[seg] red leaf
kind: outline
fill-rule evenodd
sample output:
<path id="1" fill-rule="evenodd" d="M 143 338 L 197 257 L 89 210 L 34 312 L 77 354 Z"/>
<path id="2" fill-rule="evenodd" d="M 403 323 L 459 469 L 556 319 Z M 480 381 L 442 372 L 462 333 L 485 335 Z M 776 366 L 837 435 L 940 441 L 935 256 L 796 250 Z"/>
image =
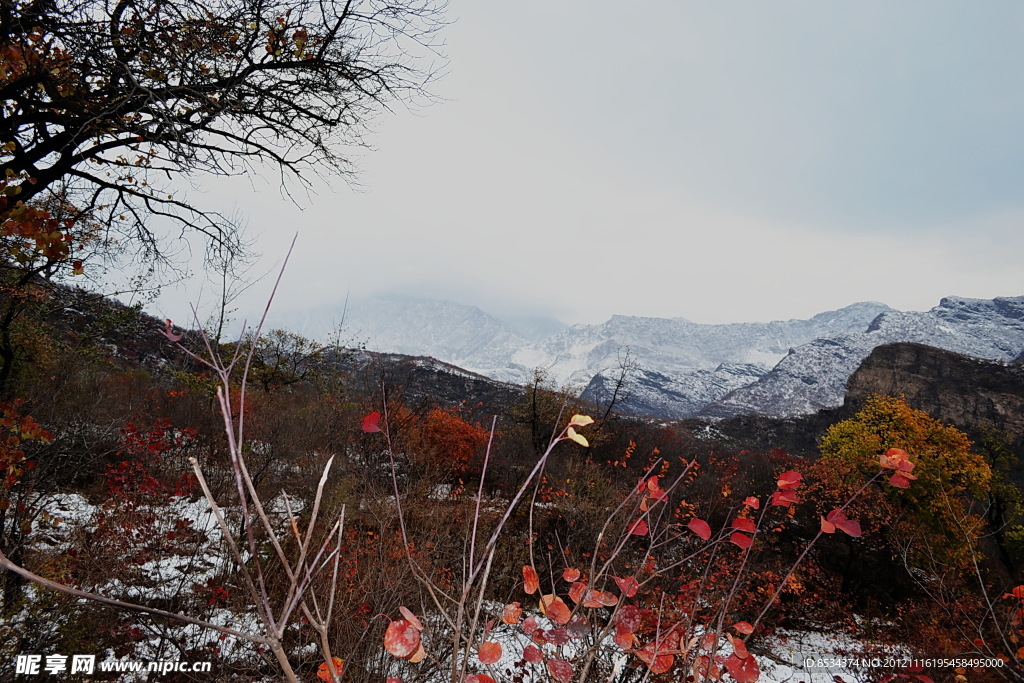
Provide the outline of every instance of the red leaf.
<path id="1" fill-rule="evenodd" d="M 760 675 L 760 670 L 755 657 L 749 656 L 742 658 L 732 654 L 725 661 L 725 667 L 729 674 L 739 683 L 756 683 Z"/>
<path id="2" fill-rule="evenodd" d="M 855 520 L 849 520 L 843 511 L 837 509 L 829 513 L 826 519 L 830 523 L 852 537 L 860 537 L 862 533 L 859 523 Z"/>
<path id="3" fill-rule="evenodd" d="M 755 510 L 759 509 L 760 505 L 759 499 L 755 497 L 747 497 L 744 502 L 744 505 L 751 507 Z"/>
<path id="4" fill-rule="evenodd" d="M 543 660 L 542 650 L 531 644 L 526 647 L 523 652 L 523 657 L 527 662 L 536 664 Z"/>
<path id="5" fill-rule="evenodd" d="M 392 621 L 386 631 L 384 639 L 384 646 L 393 655 L 400 658 L 407 658 L 414 655 L 420 644 L 420 638 L 419 631 L 409 622 L 403 619 Z"/>
<path id="6" fill-rule="evenodd" d="M 491 641 L 485 641 L 479 648 L 477 655 L 480 662 L 486 665 L 491 665 L 496 663 L 501 659 L 502 653 L 502 648 L 499 643 Z"/>
<path id="7" fill-rule="evenodd" d="M 585 583 L 581 582 L 575 582 L 570 587 L 568 595 L 576 604 L 582 603 L 587 592 L 587 587 Z"/>
<path id="8" fill-rule="evenodd" d="M 733 648 L 734 654 L 741 659 L 745 659 L 751 656 L 745 644 L 745 642 L 739 639 L 729 636 L 729 640 Z"/>
<path id="9" fill-rule="evenodd" d="M 401 679 L 397 677 L 390 676 L 386 679 L 386 683 L 404 683 Z"/>
<path id="10" fill-rule="evenodd" d="M 549 659 L 547 663 L 547 667 L 552 677 L 560 683 L 571 683 L 574 674 L 572 666 L 564 660 L 558 659 Z"/>
<path id="11" fill-rule="evenodd" d="M 644 611 L 633 605 L 624 605 L 618 611 L 615 616 L 614 622 L 617 627 L 630 632 L 634 632 L 640 628 L 644 617 Z"/>
<path id="12" fill-rule="evenodd" d="M 569 642 L 570 636 L 566 628 L 559 628 L 557 629 L 552 629 L 545 632 L 546 638 L 548 643 L 557 646 L 564 645 Z"/>
<path id="13" fill-rule="evenodd" d="M 603 606 L 602 602 L 598 598 L 599 591 L 590 590 L 586 590 L 584 595 L 582 597 L 582 606 L 589 608 L 597 608 Z"/>
<path id="14" fill-rule="evenodd" d="M 417 617 L 409 610 L 405 606 L 400 606 L 399 611 L 410 624 L 419 631 L 423 631 L 424 627 Z"/>
<path id="15" fill-rule="evenodd" d="M 609 592 L 589 590 L 583 600 L 583 606 L 588 608 L 609 607 L 616 605 L 618 601 L 618 597 Z"/>
<path id="16" fill-rule="evenodd" d="M 879 457 L 879 464 L 882 469 L 896 469 L 908 472 L 912 470 L 915 465 L 909 461 L 909 456 L 906 451 L 902 449 L 890 448 L 887 452 Z"/>
<path id="17" fill-rule="evenodd" d="M 821 531 L 827 534 L 833 534 L 836 529 L 835 525 L 828 521 L 827 521 L 825 517 L 820 517 L 821 521 L 820 525 Z"/>
<path id="18" fill-rule="evenodd" d="M 750 548 L 752 544 L 752 537 L 737 531 L 732 533 L 729 540 L 734 544 L 744 549 Z"/>
<path id="19" fill-rule="evenodd" d="M 721 671 L 717 664 L 713 663 L 711 659 L 708 655 L 700 655 L 693 661 L 693 670 L 697 673 L 701 680 L 721 680 Z M 715 658 L 721 660 L 721 656 Z"/>
<path id="20" fill-rule="evenodd" d="M 539 588 L 539 577 L 536 571 L 532 566 L 524 565 L 522 571 L 524 579 L 524 589 L 527 594 L 530 595 L 534 594 Z"/>
<path id="21" fill-rule="evenodd" d="M 627 630 L 617 630 L 613 641 L 625 650 L 631 649 L 633 644 L 634 636 L 632 632 Z"/>
<path id="22" fill-rule="evenodd" d="M 756 526 L 752 519 L 743 517 L 739 517 L 734 519 L 732 524 L 732 528 L 752 534 L 756 532 Z"/>
<path id="23" fill-rule="evenodd" d="M 862 531 L 858 521 L 854 520 L 848 520 L 842 524 L 837 524 L 837 526 L 849 536 L 857 538 L 861 537 Z"/>
<path id="24" fill-rule="evenodd" d="M 571 612 L 566 604 L 558 597 L 551 594 L 542 596 L 540 603 L 540 610 L 551 620 L 560 625 L 565 625 L 570 620 Z"/>
<path id="25" fill-rule="evenodd" d="M 580 576 L 580 571 L 575 568 L 566 568 L 563 572 L 562 576 L 564 581 L 570 582 L 574 582 L 578 580 Z"/>
<path id="26" fill-rule="evenodd" d="M 889 482 L 894 486 L 900 488 L 909 489 L 911 480 L 916 479 L 916 477 L 903 473 L 897 472 L 890 477 Z"/>
<path id="27" fill-rule="evenodd" d="M 613 577 L 618 587 L 625 597 L 629 598 L 635 596 L 638 590 L 639 586 L 637 579 L 633 577 L 627 577 L 623 578 Z"/>
<path id="28" fill-rule="evenodd" d="M 531 635 L 540 628 L 536 617 L 530 616 L 522 622 L 521 628 L 527 635 Z"/>
<path id="29" fill-rule="evenodd" d="M 165 319 L 165 329 L 160 332 L 172 342 L 179 342 L 183 338 L 183 334 L 179 333 L 174 333 L 172 329 L 172 321 L 169 319 Z"/>
<path id="30" fill-rule="evenodd" d="M 465 679 L 466 683 L 495 683 L 492 677 L 487 674 L 470 674 Z"/>
<path id="31" fill-rule="evenodd" d="M 647 484 L 650 499 L 655 500 L 665 500 L 668 498 L 668 494 L 660 487 L 657 477 L 652 477 L 648 479 Z"/>
<path id="32" fill-rule="evenodd" d="M 788 490 L 780 490 L 773 493 L 770 500 L 770 504 L 774 506 L 781 506 L 788 507 L 793 504 L 799 503 L 799 496 L 794 491 Z"/>
<path id="33" fill-rule="evenodd" d="M 802 474 L 795 471 L 787 471 L 780 475 L 777 482 L 777 485 L 780 490 L 794 490 L 798 488 L 802 480 Z"/>
<path id="34" fill-rule="evenodd" d="M 653 642 L 636 652 L 637 657 L 641 659 L 648 666 L 652 673 L 657 674 L 663 673 L 671 669 L 674 663 L 674 655 L 670 654 L 661 654 L 667 650 L 664 646 L 660 647 Z"/>
<path id="35" fill-rule="evenodd" d="M 742 634 L 747 635 L 753 633 L 754 628 L 749 622 L 743 621 L 739 621 L 734 624 L 733 627 L 736 631 Z"/>
<path id="36" fill-rule="evenodd" d="M 628 531 L 630 535 L 645 536 L 649 533 L 649 527 L 647 523 L 644 519 L 638 519 L 629 527 Z"/>
<path id="37" fill-rule="evenodd" d="M 326 661 L 320 664 L 317 672 L 317 676 L 324 681 L 332 681 L 331 673 L 328 667 L 328 663 Z M 332 662 L 335 675 L 340 676 L 343 669 L 344 661 L 338 657 L 332 657 Z"/>
<path id="38" fill-rule="evenodd" d="M 702 539 L 708 541 L 711 536 L 711 529 L 707 522 L 698 518 L 693 518 L 687 525 L 687 527 Z"/>
<path id="39" fill-rule="evenodd" d="M 373 433 L 381 431 L 378 425 L 382 415 L 378 411 L 373 411 L 365 416 L 362 421 L 362 431 L 369 433 Z"/>
<path id="40" fill-rule="evenodd" d="M 511 625 L 514 625 L 519 623 L 522 612 L 521 606 L 519 602 L 514 602 L 505 606 L 503 611 L 502 618 L 503 623 Z"/>

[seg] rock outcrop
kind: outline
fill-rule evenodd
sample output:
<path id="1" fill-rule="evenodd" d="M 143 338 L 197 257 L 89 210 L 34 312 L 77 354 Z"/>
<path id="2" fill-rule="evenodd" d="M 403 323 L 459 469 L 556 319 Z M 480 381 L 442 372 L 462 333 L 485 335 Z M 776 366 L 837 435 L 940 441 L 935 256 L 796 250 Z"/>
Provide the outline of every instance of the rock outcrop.
<path id="1" fill-rule="evenodd" d="M 934 417 L 975 432 L 989 428 L 1003 433 L 1011 443 L 1024 443 L 1024 363 L 983 360 L 915 343 L 894 343 L 876 347 L 850 378 L 847 385 L 846 407 L 857 406 L 870 394 L 903 395 L 912 407 L 925 411 Z"/>

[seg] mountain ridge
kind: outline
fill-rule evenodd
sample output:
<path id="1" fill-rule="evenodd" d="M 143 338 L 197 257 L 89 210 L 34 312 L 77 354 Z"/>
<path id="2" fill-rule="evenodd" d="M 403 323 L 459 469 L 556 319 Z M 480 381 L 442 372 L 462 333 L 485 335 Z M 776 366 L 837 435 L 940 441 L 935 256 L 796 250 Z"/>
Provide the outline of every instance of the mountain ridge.
<path id="1" fill-rule="evenodd" d="M 392 295 L 374 297 L 349 306 L 346 323 L 373 351 L 431 357 L 501 382 L 526 385 L 538 370 L 555 386 L 574 387 L 586 400 L 605 404 L 615 395 L 616 409 L 628 414 L 675 418 L 698 416 L 719 419 L 741 414 L 800 415 L 841 404 L 848 377 L 874 348 L 885 343 L 911 341 L 981 358 L 1011 360 L 1024 354 L 1024 297 L 1000 297 L 990 300 L 948 296 L 927 312 L 902 312 L 878 302 L 859 302 L 807 318 L 748 323 L 700 324 L 685 319 L 615 314 L 603 323 L 566 326 L 550 334 L 527 338 L 511 325 L 477 307 L 451 302 Z M 558 327 L 546 318 L 548 330 Z M 623 369 L 630 370 L 620 383 Z"/>

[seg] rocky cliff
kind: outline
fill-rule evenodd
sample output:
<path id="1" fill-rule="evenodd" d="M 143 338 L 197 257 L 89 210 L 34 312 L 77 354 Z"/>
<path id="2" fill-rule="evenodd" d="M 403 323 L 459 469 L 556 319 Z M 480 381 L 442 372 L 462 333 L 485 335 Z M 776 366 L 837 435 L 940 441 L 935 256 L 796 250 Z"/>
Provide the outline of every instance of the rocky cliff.
<path id="1" fill-rule="evenodd" d="M 1024 363 L 983 360 L 915 343 L 894 343 L 876 347 L 850 378 L 847 385 L 846 407 L 857 406 L 870 394 L 904 395 L 911 406 L 924 411 L 937 418 L 974 431 L 990 428 L 1004 433 L 1011 442 L 1024 443 Z"/>
<path id="2" fill-rule="evenodd" d="M 814 457 L 818 441 L 830 425 L 853 416 L 870 394 L 903 395 L 911 406 L 964 430 L 983 451 L 983 441 L 1002 436 L 1020 459 L 1010 474 L 1018 484 L 1024 485 L 1024 360 L 1009 362 L 985 360 L 916 343 L 901 342 L 881 345 L 873 349 L 850 376 L 842 405 L 805 415 L 786 417 L 763 415 L 742 415 L 715 422 L 698 419 L 683 421 L 694 431 L 711 430 L 741 447 L 763 449 L 777 447 L 794 454 Z"/>

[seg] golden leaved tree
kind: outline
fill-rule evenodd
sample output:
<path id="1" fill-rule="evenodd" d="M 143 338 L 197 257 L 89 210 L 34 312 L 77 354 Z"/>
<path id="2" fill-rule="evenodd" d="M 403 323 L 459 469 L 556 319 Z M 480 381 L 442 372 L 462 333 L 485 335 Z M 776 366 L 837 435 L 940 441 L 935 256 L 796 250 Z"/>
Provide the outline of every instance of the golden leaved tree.
<path id="1" fill-rule="evenodd" d="M 877 471 L 880 455 L 893 448 L 905 450 L 914 464 L 913 474 L 918 478 L 909 489 L 900 491 L 880 486 L 860 499 L 856 512 L 863 524 L 877 527 L 890 546 L 899 550 L 907 561 L 915 566 L 934 565 L 936 557 L 949 566 L 967 566 L 984 523 L 972 503 L 987 496 L 992 474 L 983 456 L 971 452 L 971 442 L 963 432 L 909 406 L 903 397 L 871 395 L 856 416 L 831 426 L 821 441 L 819 464 L 823 496 L 842 499 L 868 475 Z"/>

